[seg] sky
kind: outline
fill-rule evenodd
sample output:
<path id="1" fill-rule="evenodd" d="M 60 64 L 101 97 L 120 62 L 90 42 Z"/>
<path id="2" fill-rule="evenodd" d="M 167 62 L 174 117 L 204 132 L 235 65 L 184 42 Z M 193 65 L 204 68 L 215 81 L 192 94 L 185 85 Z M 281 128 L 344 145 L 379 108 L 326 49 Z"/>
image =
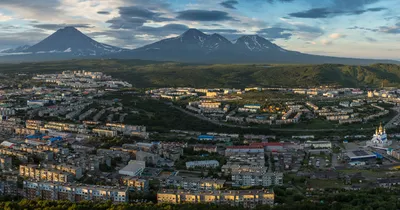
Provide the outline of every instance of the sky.
<path id="1" fill-rule="evenodd" d="M 115 46 L 132 49 L 166 38 L 178 36 L 190 28 L 196 28 L 208 34 L 218 33 L 232 40 L 244 35 L 257 34 L 286 49 L 321 55 L 361 58 L 379 58 L 400 60 L 400 0 L 0 0 L 0 49 L 6 49 L 28 44 L 32 45 L 40 41 L 60 28 L 68 26 L 73 26 L 97 41 Z"/>

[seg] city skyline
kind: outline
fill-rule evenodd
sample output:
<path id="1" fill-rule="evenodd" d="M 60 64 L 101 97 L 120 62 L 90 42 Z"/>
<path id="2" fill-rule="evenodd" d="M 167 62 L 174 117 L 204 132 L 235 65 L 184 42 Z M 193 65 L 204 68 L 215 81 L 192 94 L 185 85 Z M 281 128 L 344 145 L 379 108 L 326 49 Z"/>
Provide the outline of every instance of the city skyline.
<path id="1" fill-rule="evenodd" d="M 6 0 L 0 2 L 0 26 L 3 30 L 0 34 L 0 49 L 10 48 L 28 44 L 32 45 L 43 39 L 58 29 L 67 26 L 74 26 L 96 40 L 115 46 L 132 49 L 166 38 L 177 36 L 190 28 L 196 28 L 206 33 L 218 33 L 232 40 L 240 36 L 248 34 L 257 34 L 264 37 L 286 49 L 299 51 L 307 53 L 342 57 L 399 59 L 400 47 L 396 47 L 400 42 L 400 17 L 396 12 L 400 7 L 400 2 L 393 0 L 325 0 L 321 1 L 313 0 L 236 0 L 216 1 L 204 0 L 200 1 L 192 0 L 188 1 L 178 0 L 117 0 L 113 1 L 77 0 L 54 0 L 48 1 L 38 0 L 33 3 L 25 0 Z"/>

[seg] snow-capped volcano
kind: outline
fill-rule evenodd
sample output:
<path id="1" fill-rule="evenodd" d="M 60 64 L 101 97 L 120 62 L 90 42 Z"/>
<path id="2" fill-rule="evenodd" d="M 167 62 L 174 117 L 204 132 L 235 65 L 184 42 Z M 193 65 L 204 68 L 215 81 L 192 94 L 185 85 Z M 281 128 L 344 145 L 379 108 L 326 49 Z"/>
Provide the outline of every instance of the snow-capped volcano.
<path id="1" fill-rule="evenodd" d="M 22 51 L 22 52 L 39 53 L 69 53 L 78 56 L 91 56 L 102 55 L 119 52 L 123 51 L 123 49 L 109 45 L 100 43 L 94 40 L 82 33 L 74 27 L 67 27 L 60 29 L 42 41 Z"/>

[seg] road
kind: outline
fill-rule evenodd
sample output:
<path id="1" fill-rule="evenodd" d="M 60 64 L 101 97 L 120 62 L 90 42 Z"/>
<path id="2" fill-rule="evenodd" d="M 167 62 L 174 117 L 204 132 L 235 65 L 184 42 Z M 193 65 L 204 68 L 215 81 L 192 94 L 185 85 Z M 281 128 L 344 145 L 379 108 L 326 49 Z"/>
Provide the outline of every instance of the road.
<path id="1" fill-rule="evenodd" d="M 394 117 L 384 126 L 386 129 L 395 127 L 398 126 L 393 123 L 398 123 L 400 126 L 400 107 L 398 106 L 394 107 L 391 109 L 397 113 L 398 114 Z"/>

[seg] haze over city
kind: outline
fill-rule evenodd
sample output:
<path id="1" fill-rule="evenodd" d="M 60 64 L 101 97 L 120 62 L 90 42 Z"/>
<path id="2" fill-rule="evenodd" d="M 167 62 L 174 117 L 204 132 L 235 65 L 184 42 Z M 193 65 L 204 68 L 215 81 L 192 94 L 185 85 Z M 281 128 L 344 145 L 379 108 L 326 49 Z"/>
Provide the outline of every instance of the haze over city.
<path id="1" fill-rule="evenodd" d="M 267 0 L 229 0 L 225 1 L 205 0 L 111 0 L 96 1 L 92 0 L 37 0 L 33 1 L 15 0 L 2 0 L 0 4 L 0 49 L 12 48 L 23 45 L 32 45 L 40 41 L 55 31 L 66 26 L 73 26 L 97 41 L 119 47 L 131 49 L 143 46 L 165 38 L 178 36 L 190 28 L 195 28 L 209 34 L 218 33 L 231 40 L 247 34 L 257 34 L 286 49 L 312 54 L 342 57 L 392 59 L 399 60 L 400 50 L 400 18 L 398 14 L 400 7 L 400 1 L 396 0 Z"/>

